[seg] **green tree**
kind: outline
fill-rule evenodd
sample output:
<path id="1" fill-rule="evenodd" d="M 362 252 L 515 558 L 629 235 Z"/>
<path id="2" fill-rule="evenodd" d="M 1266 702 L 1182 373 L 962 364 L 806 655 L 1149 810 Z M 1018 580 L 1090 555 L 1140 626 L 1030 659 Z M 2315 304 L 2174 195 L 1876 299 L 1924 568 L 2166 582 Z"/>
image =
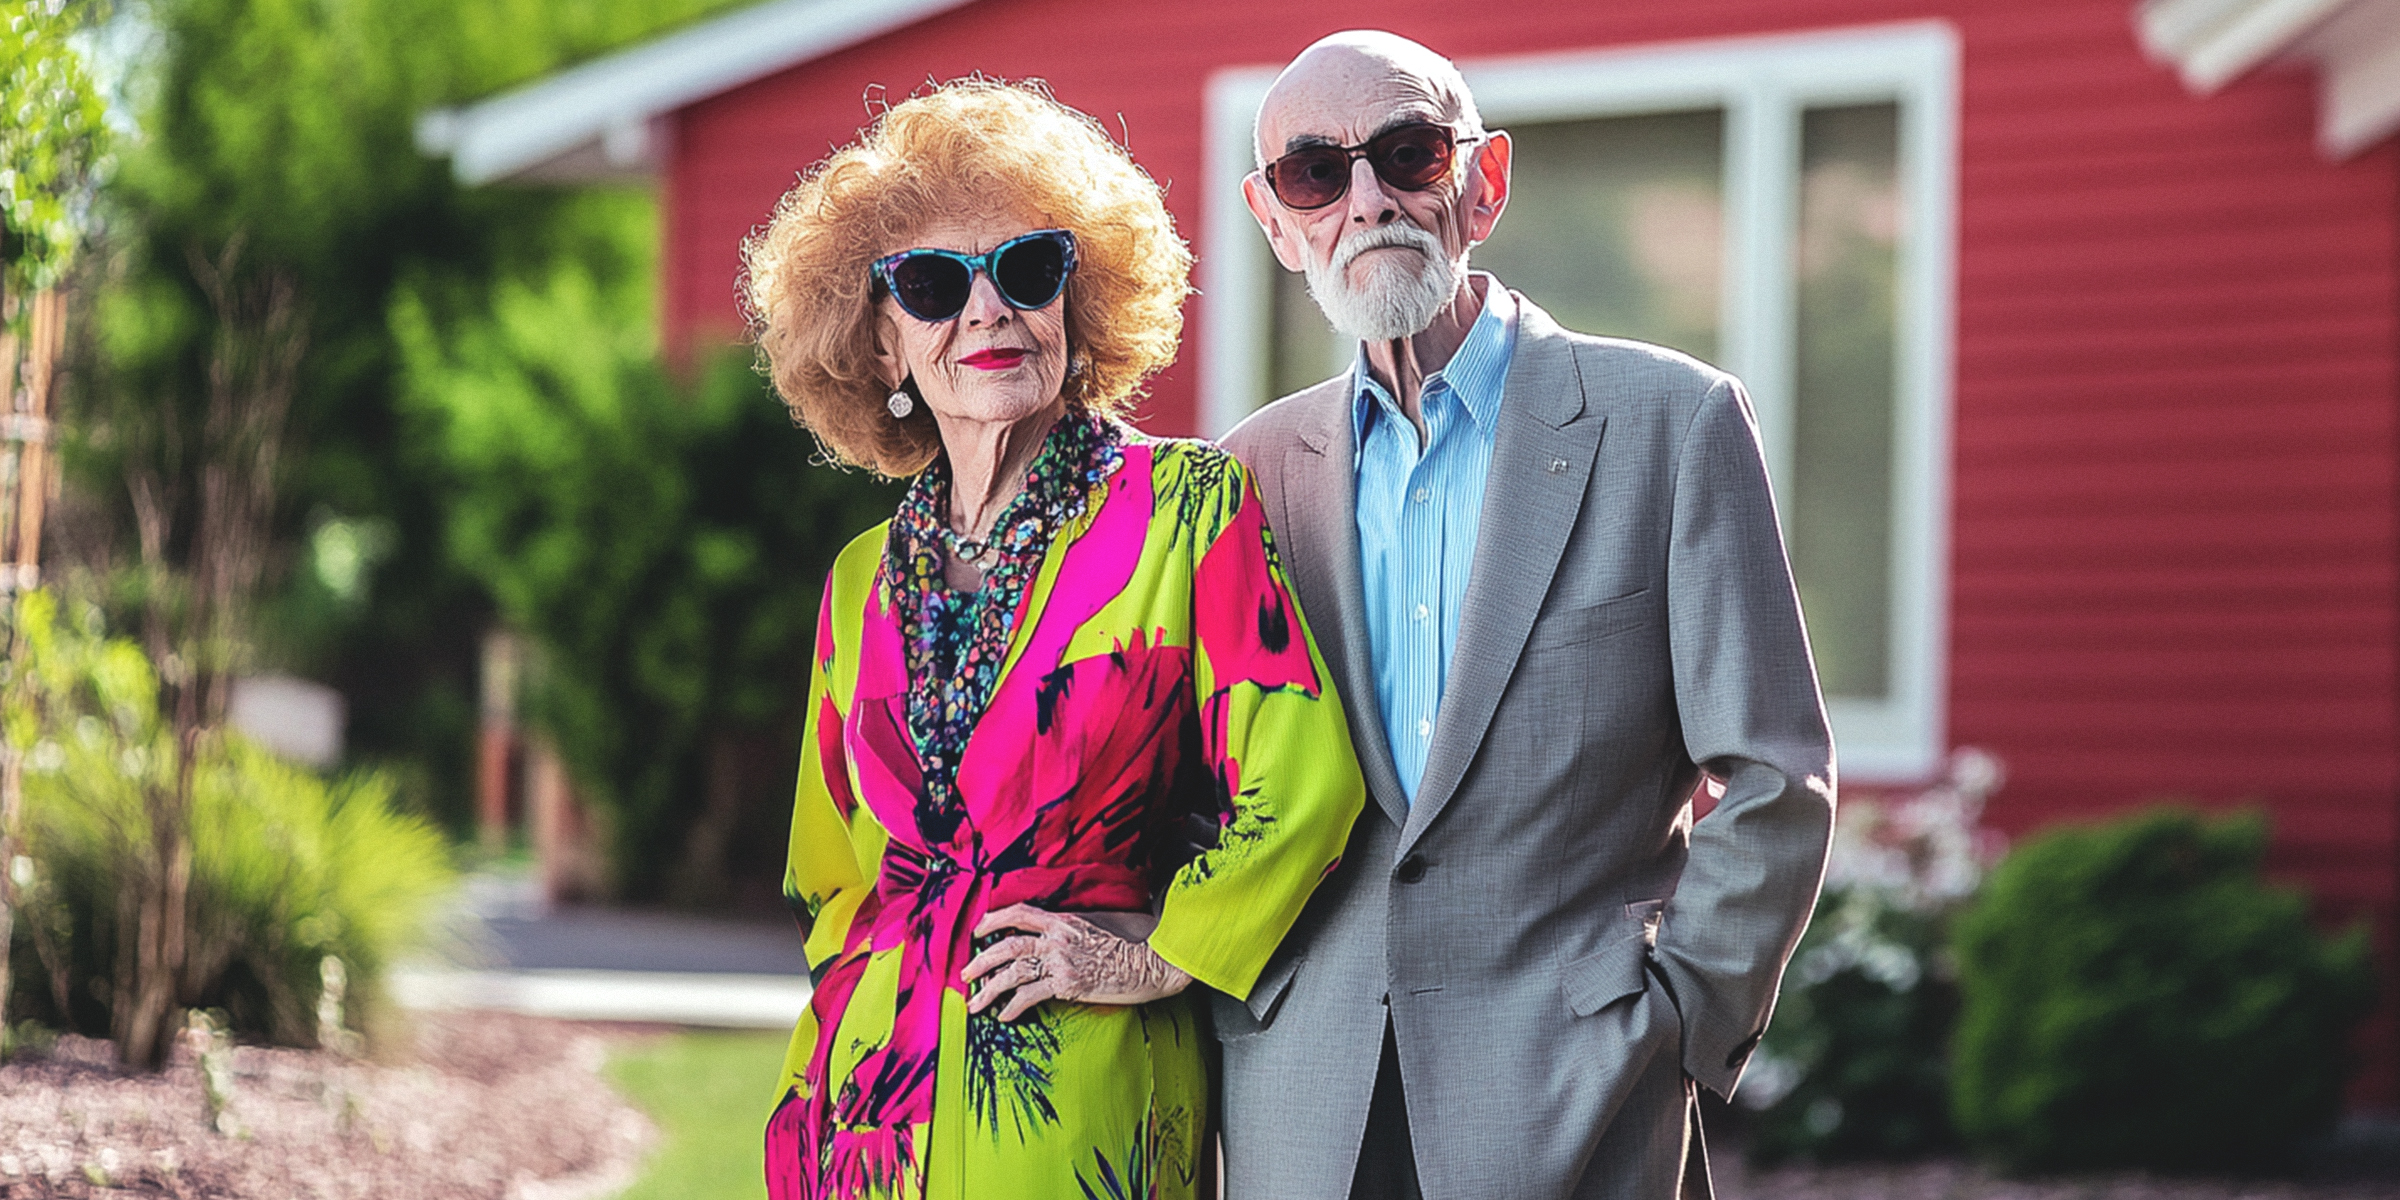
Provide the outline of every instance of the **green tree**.
<path id="1" fill-rule="evenodd" d="M 620 879 L 632 895 L 706 898 L 726 846 L 774 846 L 761 796 L 781 791 L 743 763 L 790 759 L 816 588 L 829 555 L 892 502 L 868 481 L 807 465 L 812 448 L 740 364 L 717 363 L 689 381 L 662 370 L 650 326 L 657 205 L 636 188 L 461 187 L 411 141 L 419 112 L 489 94 L 739 1 L 735 0 L 146 0 L 153 51 L 131 90 L 142 129 L 105 197 L 112 236 L 78 376 L 75 468 L 109 535 L 83 554 L 119 622 L 153 613 L 159 659 L 188 625 L 209 459 L 194 449 L 227 354 L 265 345 L 269 327 L 225 298 L 288 296 L 286 345 L 297 344 L 283 454 L 269 467 L 268 540 L 228 663 L 288 669 L 330 681 L 349 698 L 352 754 L 393 768 L 417 804 L 458 828 L 466 823 L 477 640 L 497 620 L 535 636 L 550 666 L 535 712 L 613 828 Z"/>
<path id="2" fill-rule="evenodd" d="M 288 289 L 306 347 L 294 370 L 286 452 L 273 470 L 270 544 L 248 628 L 253 662 L 326 678 L 351 700 L 350 746 L 361 759 L 400 763 L 416 802 L 455 825 L 465 821 L 476 635 L 491 618 L 491 602 L 444 550 L 445 500 L 400 421 L 390 306 L 403 280 L 440 276 L 464 292 L 546 274 L 564 260 L 613 278 L 647 270 L 647 255 L 628 255 L 623 230 L 652 221 L 653 201 L 638 190 L 598 196 L 557 188 L 463 189 L 412 145 L 412 121 L 424 109 L 486 95 L 727 5 L 726 0 L 148 0 L 126 11 L 151 32 L 131 93 L 141 129 L 103 198 L 110 244 L 77 377 L 72 465 L 109 536 L 86 540 L 85 564 L 115 582 L 113 610 L 125 619 L 190 567 L 202 469 L 177 431 L 202 426 L 213 353 L 229 330 L 207 275 L 223 274 L 219 295 L 270 287 Z M 152 495 L 133 495 L 125 480 L 153 479 Z"/>

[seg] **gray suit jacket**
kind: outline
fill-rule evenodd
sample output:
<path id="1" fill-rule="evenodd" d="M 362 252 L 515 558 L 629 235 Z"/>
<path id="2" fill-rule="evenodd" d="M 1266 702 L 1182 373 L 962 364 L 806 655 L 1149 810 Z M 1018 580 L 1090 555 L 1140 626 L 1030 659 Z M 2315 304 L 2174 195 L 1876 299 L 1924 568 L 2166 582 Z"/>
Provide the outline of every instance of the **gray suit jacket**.
<path id="1" fill-rule="evenodd" d="M 1360 817 L 1341 868 L 1322 887 L 1246 1001 L 1213 1000 L 1224 1057 L 1227 1194 L 1235 1200 L 1308 1200 L 1346 1196 L 1360 1146 L 1387 1015 L 1396 1035 L 1421 1183 L 1426 1198 L 1669 1197 L 1685 1163 L 1687 1078 L 1728 1095 L 1766 1024 L 1784 966 L 1815 902 L 1832 823 L 1835 775 L 1830 738 L 1748 401 L 1734 378 L 1661 347 L 1569 333 L 1523 298 L 1460 630 L 1416 803 L 1404 802 L 1377 706 L 1355 527 L 1354 431 L 1347 374 L 1264 408 L 1225 440 L 1256 477 L 1305 614 L 1340 685 L 1373 803 Z M 1704 767 L 1726 784 L 1714 811 L 1694 824 L 1689 803 Z"/>

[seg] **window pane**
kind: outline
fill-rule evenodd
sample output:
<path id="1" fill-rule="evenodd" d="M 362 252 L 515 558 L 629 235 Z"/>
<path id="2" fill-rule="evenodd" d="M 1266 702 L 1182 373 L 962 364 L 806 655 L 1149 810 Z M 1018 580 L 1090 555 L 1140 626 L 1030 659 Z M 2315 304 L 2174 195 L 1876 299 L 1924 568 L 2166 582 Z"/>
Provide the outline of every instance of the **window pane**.
<path id="1" fill-rule="evenodd" d="M 1723 112 L 1708 110 L 1507 126 L 1514 144 L 1510 203 L 1493 237 L 1475 251 L 1472 262 L 1530 297 L 1570 330 L 1653 341 L 1713 361 L 1717 351 L 1723 248 Z"/>
<path id="2" fill-rule="evenodd" d="M 1802 117 L 1797 283 L 1796 374 L 1790 526 L 1794 569 L 1826 695 L 1878 700 L 1890 694 L 1892 503 L 1896 377 L 1896 267 L 1903 209 L 1897 177 L 1898 109 L 1893 103 L 1808 110 Z"/>

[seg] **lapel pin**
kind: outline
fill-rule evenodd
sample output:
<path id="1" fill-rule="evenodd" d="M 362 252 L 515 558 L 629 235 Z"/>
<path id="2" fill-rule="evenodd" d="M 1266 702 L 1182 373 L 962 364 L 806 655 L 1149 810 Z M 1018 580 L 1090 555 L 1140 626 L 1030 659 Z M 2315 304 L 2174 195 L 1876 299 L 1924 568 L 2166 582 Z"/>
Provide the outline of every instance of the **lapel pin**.
<path id="1" fill-rule="evenodd" d="M 1565 458 L 1553 458 L 1548 467 L 1548 471 L 1553 474 L 1562 473 L 1570 465 Z"/>

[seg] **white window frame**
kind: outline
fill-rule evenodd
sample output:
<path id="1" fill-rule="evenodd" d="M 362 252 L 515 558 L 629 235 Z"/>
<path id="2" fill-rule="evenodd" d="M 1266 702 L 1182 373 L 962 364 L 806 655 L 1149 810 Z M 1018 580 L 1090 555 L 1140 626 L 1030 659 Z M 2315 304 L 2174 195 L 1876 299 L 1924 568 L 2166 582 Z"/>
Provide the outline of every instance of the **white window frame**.
<path id="1" fill-rule="evenodd" d="M 1890 689 L 1885 700 L 1828 700 L 1843 777 L 1868 782 L 1917 782 L 1937 773 L 1945 756 L 1947 571 L 1960 39 L 1947 21 L 1919 22 L 1459 62 L 1488 125 L 1719 108 L 1726 112 L 1724 172 L 1726 239 L 1720 320 L 1720 365 L 1745 381 L 1756 408 L 1771 474 L 1779 489 L 1792 471 L 1797 281 L 1793 271 L 1802 112 L 1818 106 L 1896 101 L 1900 109 L 1900 167 L 1908 230 L 1898 265 Z M 1253 169 L 1252 120 L 1276 70 L 1245 66 L 1212 75 L 1207 97 L 1202 415 L 1206 433 L 1220 436 L 1254 408 L 1266 386 L 1274 261 L 1241 197 L 1240 180 Z"/>

